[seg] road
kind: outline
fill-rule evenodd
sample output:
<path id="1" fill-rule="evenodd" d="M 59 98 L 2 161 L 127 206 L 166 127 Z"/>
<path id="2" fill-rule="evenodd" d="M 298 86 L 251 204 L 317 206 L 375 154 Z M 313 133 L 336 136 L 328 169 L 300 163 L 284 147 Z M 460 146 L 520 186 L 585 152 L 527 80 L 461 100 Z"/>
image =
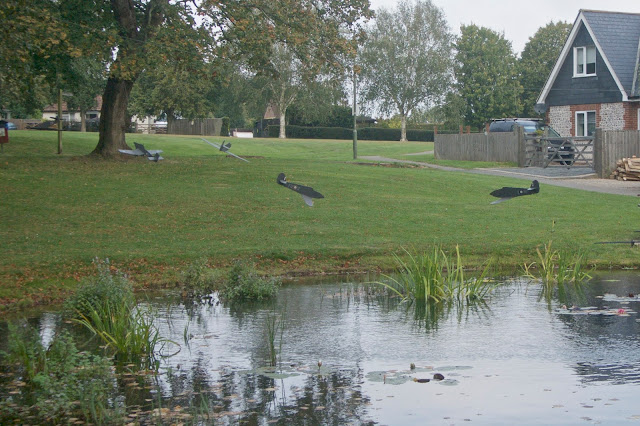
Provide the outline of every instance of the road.
<path id="1" fill-rule="evenodd" d="M 574 167 L 568 168 L 557 166 L 552 166 L 545 168 L 534 167 L 524 168 L 489 168 L 465 169 L 436 165 L 417 161 L 397 159 L 375 156 L 363 156 L 359 158 L 375 161 L 390 163 L 402 163 L 418 165 L 423 167 L 455 172 L 491 175 L 517 178 L 529 181 L 537 179 L 539 183 L 589 191 L 629 196 L 640 196 L 640 182 L 630 181 L 620 181 L 613 179 L 598 179 L 592 168 L 584 167 Z M 418 153 L 407 154 L 405 156 L 430 154 L 434 151 L 427 151 Z"/>

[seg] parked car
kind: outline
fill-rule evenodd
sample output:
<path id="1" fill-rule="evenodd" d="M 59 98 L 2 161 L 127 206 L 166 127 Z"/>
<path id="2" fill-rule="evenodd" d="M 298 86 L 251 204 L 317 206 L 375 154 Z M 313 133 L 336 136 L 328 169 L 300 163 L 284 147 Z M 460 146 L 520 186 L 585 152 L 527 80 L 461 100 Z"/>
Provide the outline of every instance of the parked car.
<path id="1" fill-rule="evenodd" d="M 3 120 L 0 120 L 0 127 L 4 127 L 8 130 L 17 130 L 17 126 L 14 123 Z"/>
<path id="2" fill-rule="evenodd" d="M 572 165 L 575 154 L 574 147 L 565 145 L 566 139 L 561 137 L 553 128 L 545 124 L 542 119 L 532 118 L 502 118 L 502 119 L 493 119 L 489 125 L 489 132 L 513 132 L 516 126 L 523 127 L 525 134 L 530 135 L 541 135 L 546 133 L 548 138 L 547 155 L 547 159 L 554 157 L 553 161 L 568 165 Z M 559 157 L 553 155 L 558 150 Z"/>

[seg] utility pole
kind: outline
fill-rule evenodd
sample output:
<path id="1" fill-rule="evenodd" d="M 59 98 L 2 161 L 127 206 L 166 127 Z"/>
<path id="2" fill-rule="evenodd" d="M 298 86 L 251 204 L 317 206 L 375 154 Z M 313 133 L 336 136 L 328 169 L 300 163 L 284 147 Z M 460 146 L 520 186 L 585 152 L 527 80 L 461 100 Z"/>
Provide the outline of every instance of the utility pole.
<path id="1" fill-rule="evenodd" d="M 354 64 L 353 73 L 353 113 L 352 111 L 353 119 L 353 159 L 357 159 L 357 76 L 356 67 Z"/>
<path id="2" fill-rule="evenodd" d="M 58 98 L 57 102 L 58 112 L 57 111 L 58 117 L 58 121 L 57 125 L 58 131 L 58 154 L 62 154 L 62 90 L 59 86 L 58 91 Z"/>

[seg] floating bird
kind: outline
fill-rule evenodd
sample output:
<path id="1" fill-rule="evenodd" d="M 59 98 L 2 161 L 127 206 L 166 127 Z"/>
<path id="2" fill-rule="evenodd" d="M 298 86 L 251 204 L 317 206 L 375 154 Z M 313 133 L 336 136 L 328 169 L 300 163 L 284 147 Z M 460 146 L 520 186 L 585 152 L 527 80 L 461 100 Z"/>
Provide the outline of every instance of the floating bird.
<path id="1" fill-rule="evenodd" d="M 218 149 L 223 152 L 239 159 L 246 162 L 250 162 L 249 161 L 241 157 L 230 152 L 229 150 L 231 146 L 231 143 L 227 143 L 226 145 L 224 140 L 221 145 L 216 144 L 209 141 L 203 138 L 200 138 L 204 141 L 212 146 L 216 147 Z"/>
<path id="2" fill-rule="evenodd" d="M 496 204 L 505 201 L 509 200 L 512 198 L 525 195 L 530 195 L 535 194 L 539 192 L 539 183 L 537 180 L 533 180 L 531 186 L 528 188 L 524 188 L 504 187 L 500 189 L 493 191 L 489 194 L 500 199 L 493 202 L 490 204 Z"/>
<path id="3" fill-rule="evenodd" d="M 439 381 L 444 380 L 444 375 L 443 375 L 440 373 L 435 373 L 433 377 L 433 379 Z"/>
<path id="4" fill-rule="evenodd" d="M 132 155 L 137 156 L 146 156 L 148 160 L 156 162 L 163 159 L 159 154 L 163 152 L 162 150 L 148 150 L 141 144 L 134 142 L 135 149 L 131 150 L 119 149 L 118 151 L 124 154 Z"/>
<path id="5" fill-rule="evenodd" d="M 286 187 L 300 194 L 307 205 L 311 207 L 313 206 L 313 198 L 324 198 L 324 196 L 310 187 L 288 182 L 286 181 L 286 177 L 284 173 L 280 173 L 277 178 L 277 183 Z"/>
<path id="6" fill-rule="evenodd" d="M 430 379 L 422 378 L 413 378 L 414 383 L 415 382 L 422 383 L 426 383 L 430 382 Z"/>

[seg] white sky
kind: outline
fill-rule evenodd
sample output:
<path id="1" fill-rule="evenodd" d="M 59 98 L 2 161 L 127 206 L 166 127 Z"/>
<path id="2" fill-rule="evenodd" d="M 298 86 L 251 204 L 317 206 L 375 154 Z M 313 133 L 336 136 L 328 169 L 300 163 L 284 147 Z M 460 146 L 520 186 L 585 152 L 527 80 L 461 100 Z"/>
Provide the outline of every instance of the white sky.
<path id="1" fill-rule="evenodd" d="M 531 0 L 527 2 L 523 1 L 503 0 L 431 0 L 435 5 L 442 9 L 453 33 L 458 35 L 461 24 L 475 24 L 479 26 L 487 27 L 504 34 L 506 39 L 511 41 L 515 52 L 520 53 L 529 39 L 541 27 L 552 21 L 565 21 L 573 24 L 580 9 L 640 13 L 640 0 Z M 398 0 L 370 0 L 372 9 L 384 8 L 394 10 Z"/>

